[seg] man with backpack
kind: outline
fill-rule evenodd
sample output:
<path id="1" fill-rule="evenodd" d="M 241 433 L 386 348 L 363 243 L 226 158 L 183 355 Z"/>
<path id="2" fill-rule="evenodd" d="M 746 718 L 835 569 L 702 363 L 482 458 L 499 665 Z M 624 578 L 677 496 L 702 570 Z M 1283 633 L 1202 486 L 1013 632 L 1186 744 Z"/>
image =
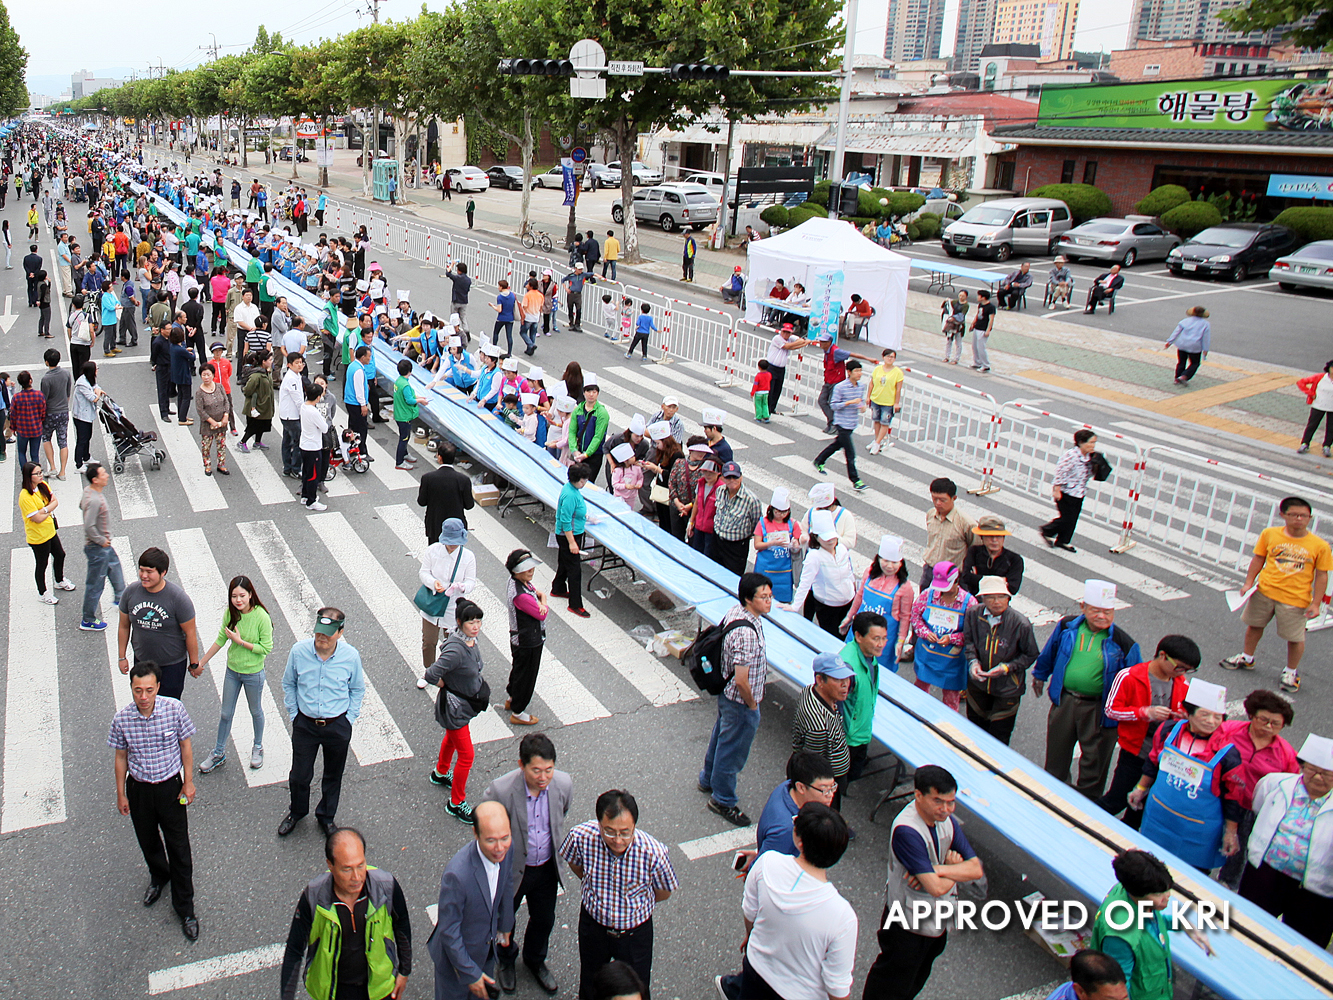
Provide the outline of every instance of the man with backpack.
<path id="1" fill-rule="evenodd" d="M 759 573 L 743 573 L 738 586 L 739 604 L 728 611 L 719 624 L 703 632 L 688 654 L 721 666 L 708 683 L 700 683 L 704 689 L 715 688 L 719 679 L 726 682 L 718 691 L 718 713 L 698 781 L 699 791 L 709 794 L 708 809 L 740 828 L 751 825 L 751 820 L 739 807 L 735 781 L 747 760 L 758 725 L 768 666 L 762 620 L 772 607 L 772 585 L 769 577 Z"/>

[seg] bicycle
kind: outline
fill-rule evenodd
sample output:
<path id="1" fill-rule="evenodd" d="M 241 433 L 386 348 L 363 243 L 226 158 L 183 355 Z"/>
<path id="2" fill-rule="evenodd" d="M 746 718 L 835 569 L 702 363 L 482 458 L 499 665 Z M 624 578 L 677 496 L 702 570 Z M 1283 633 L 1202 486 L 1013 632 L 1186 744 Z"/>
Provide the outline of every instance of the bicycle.
<path id="1" fill-rule="evenodd" d="M 522 236 L 521 241 L 523 246 L 528 249 L 539 247 L 544 252 L 551 252 L 553 248 L 552 239 L 548 233 L 530 227 Z"/>

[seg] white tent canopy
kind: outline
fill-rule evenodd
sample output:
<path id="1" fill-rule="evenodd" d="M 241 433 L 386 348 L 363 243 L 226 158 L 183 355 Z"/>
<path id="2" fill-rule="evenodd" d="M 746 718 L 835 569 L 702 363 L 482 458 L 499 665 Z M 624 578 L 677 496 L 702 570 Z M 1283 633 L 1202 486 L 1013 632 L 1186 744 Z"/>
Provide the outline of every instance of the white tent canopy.
<path id="1" fill-rule="evenodd" d="M 798 281 L 814 296 L 819 277 L 827 282 L 829 273 L 841 272 L 841 299 L 844 312 L 850 305 L 850 295 L 858 294 L 876 309 L 867 326 L 866 339 L 875 344 L 900 351 L 905 323 L 910 258 L 886 249 L 861 235 L 855 227 L 844 221 L 814 218 L 778 235 L 751 243 L 748 248 L 749 270 L 746 287 L 747 304 L 746 319 L 754 323 L 762 320 L 763 307 L 757 300 L 767 297 L 779 277 L 790 287 Z"/>

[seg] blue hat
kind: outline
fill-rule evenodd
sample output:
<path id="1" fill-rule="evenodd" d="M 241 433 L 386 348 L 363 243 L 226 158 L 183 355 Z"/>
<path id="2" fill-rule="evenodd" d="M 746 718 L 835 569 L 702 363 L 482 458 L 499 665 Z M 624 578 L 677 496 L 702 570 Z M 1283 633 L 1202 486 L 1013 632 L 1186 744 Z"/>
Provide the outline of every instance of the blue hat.
<path id="1" fill-rule="evenodd" d="M 461 520 L 457 518 L 449 518 L 443 522 L 439 542 L 446 545 L 465 545 L 468 538 L 468 531 Z"/>
<path id="2" fill-rule="evenodd" d="M 816 675 L 821 674 L 832 679 L 852 678 L 855 672 L 836 654 L 824 653 L 816 656 L 813 662 L 813 670 Z"/>

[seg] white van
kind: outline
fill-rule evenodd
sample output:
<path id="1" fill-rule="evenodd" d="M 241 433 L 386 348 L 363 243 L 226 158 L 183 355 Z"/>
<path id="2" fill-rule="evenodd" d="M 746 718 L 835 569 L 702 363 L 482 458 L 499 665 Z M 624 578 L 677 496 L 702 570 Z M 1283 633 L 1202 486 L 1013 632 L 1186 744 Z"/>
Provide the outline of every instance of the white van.
<path id="1" fill-rule="evenodd" d="M 1039 198 L 1005 198 L 985 202 L 971 208 L 956 221 L 948 224 L 941 235 L 942 246 L 949 256 L 981 256 L 1003 261 L 1015 254 L 1028 255 L 1055 254 L 1061 234 L 1072 228 L 1073 223 L 1068 206 L 1060 200 Z"/>

